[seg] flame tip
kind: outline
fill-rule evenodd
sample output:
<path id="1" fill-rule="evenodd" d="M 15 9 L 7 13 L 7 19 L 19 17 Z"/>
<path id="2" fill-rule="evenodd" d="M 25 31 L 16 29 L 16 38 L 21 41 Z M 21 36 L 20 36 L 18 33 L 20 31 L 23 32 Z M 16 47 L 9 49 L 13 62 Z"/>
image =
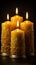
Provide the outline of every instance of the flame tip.
<path id="1" fill-rule="evenodd" d="M 17 27 L 19 27 L 19 21 L 17 21 Z"/>
<path id="2" fill-rule="evenodd" d="M 16 8 L 16 14 L 18 14 L 18 8 Z"/>
<path id="3" fill-rule="evenodd" d="M 28 19 L 28 12 L 26 12 L 26 19 Z"/>
<path id="4" fill-rule="evenodd" d="M 7 14 L 7 20 L 9 20 L 9 14 Z"/>

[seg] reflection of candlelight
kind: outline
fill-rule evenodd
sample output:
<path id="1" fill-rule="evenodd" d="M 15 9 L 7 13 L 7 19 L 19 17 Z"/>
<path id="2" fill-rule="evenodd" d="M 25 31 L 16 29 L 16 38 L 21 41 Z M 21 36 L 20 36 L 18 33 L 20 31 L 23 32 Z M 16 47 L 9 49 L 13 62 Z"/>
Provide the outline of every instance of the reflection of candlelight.
<path id="1" fill-rule="evenodd" d="M 16 8 L 16 14 L 18 14 L 18 8 Z"/>
<path id="2" fill-rule="evenodd" d="M 9 14 L 7 14 L 7 20 L 9 20 Z"/>
<path id="3" fill-rule="evenodd" d="M 6 56 L 8 54 L 4 53 L 3 52 L 2 56 Z"/>
<path id="4" fill-rule="evenodd" d="M 16 55 L 12 55 L 11 58 L 17 58 L 17 56 Z"/>
<path id="5" fill-rule="evenodd" d="M 6 60 L 6 56 L 4 56 L 6 55 L 2 56 L 3 61 L 5 62 Z"/>

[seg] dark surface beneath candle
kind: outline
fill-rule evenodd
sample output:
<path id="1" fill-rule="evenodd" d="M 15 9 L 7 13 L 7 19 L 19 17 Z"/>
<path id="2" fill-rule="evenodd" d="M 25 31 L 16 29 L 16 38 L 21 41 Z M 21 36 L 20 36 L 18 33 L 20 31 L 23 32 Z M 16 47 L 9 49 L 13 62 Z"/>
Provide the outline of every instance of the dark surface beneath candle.
<path id="1" fill-rule="evenodd" d="M 0 65 L 36 65 L 36 56 L 34 57 L 29 57 L 24 59 L 24 58 L 12 59 L 7 56 L 8 57 L 2 57 L 0 54 Z"/>

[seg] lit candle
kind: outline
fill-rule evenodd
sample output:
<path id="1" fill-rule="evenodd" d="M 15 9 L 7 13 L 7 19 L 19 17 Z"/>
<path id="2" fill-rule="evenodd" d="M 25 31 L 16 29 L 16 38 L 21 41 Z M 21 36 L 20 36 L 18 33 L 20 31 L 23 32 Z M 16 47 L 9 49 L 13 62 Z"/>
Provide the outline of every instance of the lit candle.
<path id="1" fill-rule="evenodd" d="M 17 21 L 17 25 L 17 29 L 16 29 L 12 31 L 11 32 L 11 57 L 13 58 L 17 58 L 19 56 L 24 56 L 25 58 L 25 37 L 24 39 L 25 35 L 25 32 L 21 30 L 18 28 L 19 26 L 19 21 Z"/>
<path id="2" fill-rule="evenodd" d="M 20 24 L 20 28 L 25 31 L 25 37 L 26 49 L 26 54 L 27 54 L 31 53 L 29 54 L 34 55 L 34 23 L 28 20 L 28 16 L 28 12 L 26 12 L 26 18 L 27 20 L 23 22 Z"/>
<path id="3" fill-rule="evenodd" d="M 2 29 L 1 32 L 1 52 L 3 56 L 7 56 L 5 55 L 10 54 L 10 40 L 11 36 L 10 27 L 10 21 L 5 21 L 5 22 L 1 24 Z M 7 14 L 7 20 L 9 20 L 9 14 Z"/>
<path id="4" fill-rule="evenodd" d="M 23 17 L 19 16 L 18 13 L 18 8 L 16 8 L 16 15 L 12 17 L 11 18 L 11 23 L 12 21 L 15 26 L 16 26 L 17 21 L 19 21 L 19 23 L 23 21 Z"/>

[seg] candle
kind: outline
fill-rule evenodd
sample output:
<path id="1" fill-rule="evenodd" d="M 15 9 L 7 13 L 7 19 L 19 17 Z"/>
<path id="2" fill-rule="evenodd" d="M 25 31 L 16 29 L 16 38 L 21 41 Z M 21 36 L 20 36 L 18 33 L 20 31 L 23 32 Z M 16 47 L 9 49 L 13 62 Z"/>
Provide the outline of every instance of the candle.
<path id="1" fill-rule="evenodd" d="M 11 56 L 12 58 L 16 58 L 20 56 L 24 56 L 25 58 L 25 37 L 24 39 L 25 35 L 25 32 L 21 30 L 18 28 L 19 26 L 19 21 L 17 21 L 17 30 L 16 28 L 15 30 L 11 31 Z"/>
<path id="2" fill-rule="evenodd" d="M 29 54 L 34 55 L 34 23 L 28 20 L 25 21 L 20 24 L 20 28 L 25 31 L 25 38 L 26 50 L 26 54 Z M 28 12 L 26 12 L 26 19 L 28 19 Z"/>
<path id="3" fill-rule="evenodd" d="M 19 23 L 23 21 L 23 17 L 19 16 L 18 13 L 18 8 L 16 8 L 16 15 L 12 17 L 11 18 L 11 23 L 12 21 L 16 28 L 16 24 L 18 20 L 19 22 Z"/>
<path id="4" fill-rule="evenodd" d="M 1 52 L 3 56 L 7 56 L 5 55 L 10 54 L 10 40 L 11 36 L 10 27 L 10 21 L 5 21 L 5 22 L 1 24 L 2 29 L 1 32 Z M 9 20 L 9 14 L 7 14 L 7 20 Z"/>

